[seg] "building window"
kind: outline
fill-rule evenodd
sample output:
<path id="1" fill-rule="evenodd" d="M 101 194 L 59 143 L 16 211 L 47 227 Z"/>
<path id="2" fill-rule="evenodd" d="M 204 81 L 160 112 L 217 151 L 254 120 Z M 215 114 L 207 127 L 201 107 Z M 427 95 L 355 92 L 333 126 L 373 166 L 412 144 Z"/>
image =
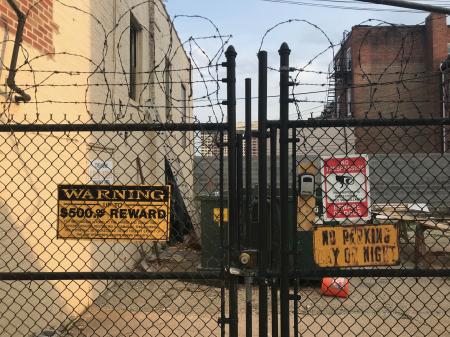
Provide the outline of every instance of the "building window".
<path id="1" fill-rule="evenodd" d="M 181 85 L 181 115 L 182 113 L 181 119 L 182 123 L 186 123 L 187 121 L 187 95 L 186 88 L 182 83 Z M 186 147 L 187 143 L 187 131 L 185 131 L 183 132 L 182 141 L 182 146 L 185 147 Z"/>
<path id="2" fill-rule="evenodd" d="M 348 48 L 346 51 L 346 69 L 347 71 L 351 71 L 352 69 L 352 61 L 351 48 Z"/>
<path id="3" fill-rule="evenodd" d="M 341 103 L 341 96 L 340 94 L 337 98 L 336 105 L 336 116 L 334 117 L 338 118 L 340 117 Z"/>
<path id="4" fill-rule="evenodd" d="M 129 97 L 135 101 L 137 97 L 137 89 L 138 85 L 139 71 L 141 55 L 140 49 L 141 41 L 141 32 L 142 28 L 134 16 L 130 13 L 130 70 Z"/>
<path id="5" fill-rule="evenodd" d="M 351 88 L 347 88 L 347 117 L 352 117 L 352 105 Z"/>
<path id="6" fill-rule="evenodd" d="M 450 43 L 448 43 L 447 46 L 448 55 L 450 55 Z"/>
<path id="7" fill-rule="evenodd" d="M 168 122 L 172 120 L 171 107 L 172 109 L 171 98 L 172 94 L 171 71 L 171 64 L 168 58 L 166 58 L 165 61 L 164 77 L 165 87 L 165 95 L 166 99 L 165 106 L 166 122 Z"/>
<path id="8" fill-rule="evenodd" d="M 341 57 L 339 54 L 336 58 L 335 63 L 335 68 L 336 72 L 340 72 L 341 70 L 341 61 L 342 63 Z"/>

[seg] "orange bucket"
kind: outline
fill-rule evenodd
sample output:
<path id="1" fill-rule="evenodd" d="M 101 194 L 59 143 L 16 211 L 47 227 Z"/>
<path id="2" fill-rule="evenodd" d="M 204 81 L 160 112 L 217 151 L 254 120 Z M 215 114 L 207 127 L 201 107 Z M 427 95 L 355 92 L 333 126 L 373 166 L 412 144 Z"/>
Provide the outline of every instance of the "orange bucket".
<path id="1" fill-rule="evenodd" d="M 346 278 L 338 277 L 340 278 L 334 278 L 326 277 L 322 279 L 321 289 L 321 293 L 326 296 L 329 296 L 345 298 L 348 297 L 349 293 L 349 280 Z"/>

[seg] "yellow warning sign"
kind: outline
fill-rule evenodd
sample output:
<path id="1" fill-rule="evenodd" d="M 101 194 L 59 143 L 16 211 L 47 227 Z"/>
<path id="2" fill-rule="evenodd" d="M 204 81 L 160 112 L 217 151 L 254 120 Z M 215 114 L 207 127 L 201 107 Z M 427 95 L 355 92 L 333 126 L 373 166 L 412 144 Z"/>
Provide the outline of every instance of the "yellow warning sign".
<path id="1" fill-rule="evenodd" d="M 220 208 L 214 208 L 213 210 L 213 214 L 214 222 L 216 223 L 220 223 Z M 224 222 L 228 222 L 228 208 L 224 208 L 223 211 L 223 220 Z"/>
<path id="2" fill-rule="evenodd" d="M 351 267 L 374 266 L 384 266 L 397 264 L 399 260 L 398 235 L 397 228 L 393 225 L 360 225 L 358 226 L 323 226 L 317 227 L 314 231 L 314 259 L 316 264 L 320 267 Z"/>
<path id="3" fill-rule="evenodd" d="M 64 239 L 115 239 L 138 240 L 167 241 L 169 237 L 170 209 L 170 186 L 136 186 L 96 185 L 58 185 L 58 224 L 57 237 Z"/>

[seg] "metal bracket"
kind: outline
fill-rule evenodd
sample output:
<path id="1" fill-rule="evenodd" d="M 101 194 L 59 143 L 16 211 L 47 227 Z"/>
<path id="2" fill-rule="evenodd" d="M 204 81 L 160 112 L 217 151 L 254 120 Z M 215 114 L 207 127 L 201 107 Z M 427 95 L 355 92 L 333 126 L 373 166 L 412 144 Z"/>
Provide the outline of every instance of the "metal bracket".
<path id="1" fill-rule="evenodd" d="M 227 100 L 223 100 L 221 103 L 221 105 L 227 105 L 231 103 Z M 236 105 L 236 101 L 235 100 L 233 105 Z"/>
<path id="2" fill-rule="evenodd" d="M 220 148 L 221 147 L 226 147 L 228 146 L 228 142 L 224 142 L 220 143 L 222 142 L 218 142 L 214 144 L 216 145 L 216 146 Z"/>
<path id="3" fill-rule="evenodd" d="M 229 325 L 233 322 L 237 322 L 237 320 L 236 319 L 232 319 L 228 317 L 223 317 L 225 318 L 218 318 L 217 321 L 219 326 L 222 327 L 222 326 L 227 324 Z"/>
<path id="4" fill-rule="evenodd" d="M 219 318 L 218 317 L 217 322 L 219 326 L 220 327 L 224 326 L 222 325 L 230 324 L 231 320 L 230 318 L 224 317 L 223 318 Z"/>
<path id="5" fill-rule="evenodd" d="M 290 294 L 289 296 L 289 300 L 294 301 L 299 301 L 301 300 L 301 296 L 297 294 Z"/>

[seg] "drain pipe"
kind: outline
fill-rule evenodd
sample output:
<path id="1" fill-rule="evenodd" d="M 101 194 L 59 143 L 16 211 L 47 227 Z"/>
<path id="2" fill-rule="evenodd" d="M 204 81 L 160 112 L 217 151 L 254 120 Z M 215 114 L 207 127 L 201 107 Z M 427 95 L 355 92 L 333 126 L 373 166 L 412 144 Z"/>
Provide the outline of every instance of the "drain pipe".
<path id="1" fill-rule="evenodd" d="M 26 16 L 19 8 L 15 1 L 16 0 L 7 0 L 8 4 L 9 4 L 16 14 L 18 18 L 18 23 L 16 33 L 11 62 L 9 70 L 9 74 L 6 82 L 8 86 L 12 91 L 16 92 L 20 96 L 15 96 L 15 102 L 30 102 L 31 98 L 23 89 L 19 88 L 15 82 L 16 70 L 18 56 L 23 34 L 24 28 L 26 21 Z"/>
<path id="2" fill-rule="evenodd" d="M 441 77 L 441 82 L 442 90 L 441 94 L 442 98 L 442 118 L 446 118 L 447 112 L 446 114 L 447 108 L 447 97 L 448 99 L 446 84 L 446 75 L 448 72 L 448 59 L 449 61 L 448 57 L 447 60 L 441 63 L 440 67 Z M 447 128 L 444 124 L 442 127 L 442 140 L 443 144 L 442 148 L 442 152 L 445 153 L 447 152 Z"/>

